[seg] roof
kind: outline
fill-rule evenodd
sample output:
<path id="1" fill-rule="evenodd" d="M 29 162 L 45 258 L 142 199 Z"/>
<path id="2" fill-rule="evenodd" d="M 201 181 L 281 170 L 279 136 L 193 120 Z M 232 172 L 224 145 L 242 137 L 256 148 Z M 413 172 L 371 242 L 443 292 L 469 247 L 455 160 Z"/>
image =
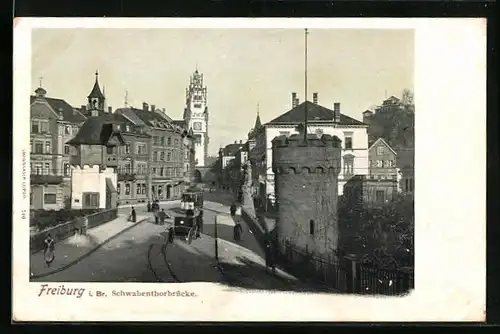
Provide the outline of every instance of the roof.
<path id="1" fill-rule="evenodd" d="M 116 110 L 117 112 L 123 114 L 130 120 L 137 124 L 136 121 L 138 121 L 143 124 L 149 126 L 174 130 L 177 127 L 166 118 L 159 113 L 154 111 L 134 108 L 121 108 Z"/>
<path id="2" fill-rule="evenodd" d="M 387 99 L 383 101 L 383 105 L 389 105 L 396 104 L 400 102 L 400 99 L 394 96 L 392 96 Z"/>
<path id="3" fill-rule="evenodd" d="M 88 96 L 88 98 L 98 98 L 103 99 L 105 98 L 103 94 L 100 89 L 98 81 L 98 74 L 96 71 L 96 77 L 94 85 L 92 90 Z"/>
<path id="4" fill-rule="evenodd" d="M 304 120 L 305 109 L 307 105 L 308 121 L 329 121 L 333 121 L 334 117 L 334 111 L 317 104 L 313 103 L 309 101 L 306 101 L 293 108 L 287 112 L 267 123 L 267 125 L 271 124 L 290 123 L 294 124 L 303 122 Z M 367 125 L 359 121 L 343 114 L 340 114 L 340 120 L 339 124 L 344 125 Z"/>
<path id="5" fill-rule="evenodd" d="M 183 129 L 187 128 L 187 125 L 185 121 L 183 120 L 173 120 L 173 123 L 178 126 L 182 127 Z"/>
<path id="6" fill-rule="evenodd" d="M 396 155 L 397 155 L 397 152 L 381 137 L 380 137 L 369 147 L 369 151 L 370 150 L 374 147 L 379 143 L 381 143 L 385 145 L 387 147 Z"/>
<path id="7" fill-rule="evenodd" d="M 236 144 L 231 144 L 227 145 L 222 149 L 222 153 L 227 156 L 234 156 L 243 146 L 243 144 L 235 143 Z"/>
<path id="8" fill-rule="evenodd" d="M 260 118 L 260 116 L 258 112 L 257 114 L 256 121 L 254 127 L 254 129 L 257 129 L 261 127 L 262 125 Z"/>
<path id="9" fill-rule="evenodd" d="M 63 119 L 64 121 L 72 123 L 81 123 L 85 121 L 86 117 L 76 109 L 70 105 L 64 100 L 56 98 L 42 97 L 41 99 L 45 100 L 56 113 L 62 113 Z M 36 96 L 30 96 L 30 104 L 33 104 L 37 98 Z"/>
<path id="10" fill-rule="evenodd" d="M 124 142 L 121 134 L 113 131 L 112 124 L 121 124 L 122 122 L 116 119 L 115 114 L 106 114 L 101 116 L 94 116 L 88 117 L 84 124 L 80 128 L 76 136 L 66 143 L 70 145 L 106 145 L 111 137 L 114 135 L 118 135 L 119 141 Z"/>

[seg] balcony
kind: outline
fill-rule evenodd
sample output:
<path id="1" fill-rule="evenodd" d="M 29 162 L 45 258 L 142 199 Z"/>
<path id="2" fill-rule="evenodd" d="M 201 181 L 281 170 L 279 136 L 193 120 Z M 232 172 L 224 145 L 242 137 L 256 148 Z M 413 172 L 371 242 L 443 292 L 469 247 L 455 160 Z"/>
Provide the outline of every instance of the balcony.
<path id="1" fill-rule="evenodd" d="M 42 174 L 36 174 L 36 173 L 30 175 L 30 184 L 33 185 L 57 185 L 62 183 L 63 181 L 63 176 L 56 175 Z"/>

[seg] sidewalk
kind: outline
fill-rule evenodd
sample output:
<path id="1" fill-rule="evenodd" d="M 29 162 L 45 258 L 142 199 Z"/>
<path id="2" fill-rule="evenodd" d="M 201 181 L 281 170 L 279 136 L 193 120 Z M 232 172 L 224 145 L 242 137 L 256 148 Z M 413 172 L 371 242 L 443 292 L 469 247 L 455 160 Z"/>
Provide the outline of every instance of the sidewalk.
<path id="1" fill-rule="evenodd" d="M 88 230 L 87 236 L 75 235 L 59 242 L 55 246 L 55 259 L 49 268 L 46 264 L 43 251 L 38 252 L 30 255 L 30 278 L 40 278 L 65 269 L 75 264 L 88 255 L 97 249 L 103 244 L 131 228 L 147 220 L 150 216 L 146 215 L 137 215 L 137 223 L 132 223 L 127 220 L 127 215 L 119 214 L 117 218 L 109 222 Z"/>
<path id="2" fill-rule="evenodd" d="M 129 204 L 122 205 L 119 205 L 118 208 L 119 209 L 135 207 L 142 207 L 147 205 L 147 202 L 143 203 Z M 160 206 L 162 204 L 175 204 L 176 202 L 180 203 L 180 199 L 171 199 L 169 200 L 163 200 L 159 202 Z"/>

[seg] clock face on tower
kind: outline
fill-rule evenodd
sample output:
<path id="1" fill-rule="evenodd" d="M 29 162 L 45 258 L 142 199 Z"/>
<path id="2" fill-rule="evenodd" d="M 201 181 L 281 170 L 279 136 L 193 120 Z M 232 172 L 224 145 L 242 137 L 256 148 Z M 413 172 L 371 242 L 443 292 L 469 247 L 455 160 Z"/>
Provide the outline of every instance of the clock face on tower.
<path id="1" fill-rule="evenodd" d="M 200 130 L 202 129 L 202 125 L 201 122 L 194 122 L 194 130 Z"/>

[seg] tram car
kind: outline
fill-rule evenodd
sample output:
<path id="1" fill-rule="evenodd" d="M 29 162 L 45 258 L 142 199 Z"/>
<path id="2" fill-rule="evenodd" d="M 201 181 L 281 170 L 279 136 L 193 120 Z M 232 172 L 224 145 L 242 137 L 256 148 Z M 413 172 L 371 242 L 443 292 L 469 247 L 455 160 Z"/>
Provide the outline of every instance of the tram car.
<path id="1" fill-rule="evenodd" d="M 168 236 L 169 242 L 173 242 L 175 238 L 183 240 L 189 244 L 194 240 L 198 238 L 199 233 L 198 229 L 198 225 L 196 223 L 196 218 L 192 210 L 188 210 L 188 214 L 185 216 L 176 216 L 174 219 L 174 226 L 169 229 Z"/>
<path id="2" fill-rule="evenodd" d="M 202 209 L 203 207 L 203 190 L 198 188 L 188 188 L 187 190 L 182 193 L 182 195 L 180 203 L 180 209 L 185 212 L 188 210 L 198 211 Z"/>

